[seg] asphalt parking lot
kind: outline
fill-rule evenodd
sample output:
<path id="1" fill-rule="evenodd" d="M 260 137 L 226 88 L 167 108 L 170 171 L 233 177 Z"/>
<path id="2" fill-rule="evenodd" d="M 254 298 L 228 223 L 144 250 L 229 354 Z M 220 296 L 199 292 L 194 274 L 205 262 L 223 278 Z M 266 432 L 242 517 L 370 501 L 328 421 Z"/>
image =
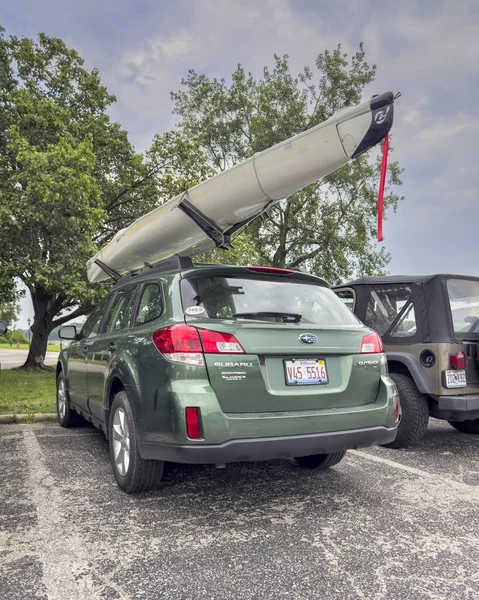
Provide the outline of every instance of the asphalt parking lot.
<path id="1" fill-rule="evenodd" d="M 55 424 L 0 425 L 0 597 L 7 599 L 206 599 L 368 599 L 477 599 L 479 595 L 479 454 L 479 438 L 458 433 L 447 425 L 433 420 L 424 441 L 414 449 L 398 451 L 377 448 L 351 452 L 341 464 L 325 473 L 303 470 L 290 461 L 233 465 L 219 471 L 211 466 L 169 465 L 159 490 L 135 497 L 123 494 L 115 485 L 109 464 L 107 444 L 101 433 L 89 426 L 64 431 Z"/>

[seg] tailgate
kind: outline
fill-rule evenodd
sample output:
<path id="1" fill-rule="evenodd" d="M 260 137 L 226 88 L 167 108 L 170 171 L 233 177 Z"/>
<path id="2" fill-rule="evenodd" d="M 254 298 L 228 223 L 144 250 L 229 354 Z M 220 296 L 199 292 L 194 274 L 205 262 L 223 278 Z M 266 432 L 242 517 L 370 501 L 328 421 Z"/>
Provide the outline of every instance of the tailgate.
<path id="1" fill-rule="evenodd" d="M 375 401 L 379 388 L 381 372 L 381 355 L 359 355 L 362 339 L 371 332 L 351 313 L 322 280 L 309 275 L 286 270 L 261 267 L 233 268 L 218 266 L 183 279 L 181 283 L 182 304 L 186 322 L 193 326 L 234 336 L 244 350 L 244 354 L 228 354 L 227 344 L 219 353 L 205 355 L 209 380 L 223 411 L 227 413 L 257 413 L 302 411 L 361 406 Z M 214 343 L 210 349 L 217 352 Z"/>
<path id="2" fill-rule="evenodd" d="M 361 406 L 375 401 L 378 392 L 381 370 L 380 355 L 359 355 L 362 339 L 367 331 L 362 327 L 350 329 L 301 327 L 293 324 L 236 324 L 215 322 L 214 326 L 209 323 L 195 323 L 196 326 L 234 335 L 245 350 L 245 354 L 226 355 L 207 354 L 205 358 L 209 379 L 223 411 L 227 413 L 238 413 L 285 412 Z M 312 344 L 303 344 L 299 338 L 305 333 L 315 336 L 318 341 Z M 308 373 L 312 380 L 322 379 L 316 383 L 308 383 Z M 314 364 L 319 365 L 322 369 L 318 371 Z"/>

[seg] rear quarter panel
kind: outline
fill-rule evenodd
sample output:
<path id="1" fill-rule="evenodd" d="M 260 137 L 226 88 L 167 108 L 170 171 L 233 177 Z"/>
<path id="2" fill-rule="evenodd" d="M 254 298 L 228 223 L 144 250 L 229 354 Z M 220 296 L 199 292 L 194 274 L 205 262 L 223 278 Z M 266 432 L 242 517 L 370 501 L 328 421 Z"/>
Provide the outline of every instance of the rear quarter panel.
<path id="1" fill-rule="evenodd" d="M 477 394 L 479 391 L 479 387 L 470 373 L 470 370 L 466 370 L 471 382 L 464 388 L 449 389 L 443 386 L 443 371 L 450 368 L 450 355 L 464 350 L 463 344 L 439 343 L 428 343 L 424 344 L 399 345 L 387 344 L 385 348 L 389 362 L 393 358 L 394 361 L 400 360 L 396 356 L 403 354 L 409 356 L 416 367 L 416 372 L 409 368 L 409 370 L 419 390 L 423 393 L 433 396 L 449 395 L 454 396 L 466 394 Z M 420 355 L 425 350 L 431 350 L 436 355 L 436 361 L 433 367 L 425 367 L 421 364 Z M 404 365 L 408 366 L 405 360 Z"/>

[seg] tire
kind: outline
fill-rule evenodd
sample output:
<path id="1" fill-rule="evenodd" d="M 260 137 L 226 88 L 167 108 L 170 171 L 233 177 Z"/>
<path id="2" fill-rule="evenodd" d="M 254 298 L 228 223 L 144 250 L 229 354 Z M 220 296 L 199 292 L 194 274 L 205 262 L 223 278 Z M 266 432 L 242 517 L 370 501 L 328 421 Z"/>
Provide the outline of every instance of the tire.
<path id="1" fill-rule="evenodd" d="M 396 449 L 410 447 L 421 439 L 424 435 L 427 429 L 429 420 L 429 406 L 426 397 L 420 393 L 412 379 L 407 375 L 396 373 L 391 373 L 390 376 L 398 388 L 402 416 L 399 425 L 396 439 L 388 444 L 384 444 L 384 447 Z"/>
<path id="2" fill-rule="evenodd" d="M 479 419 L 475 419 L 473 420 L 468 420 L 460 422 L 449 421 L 450 425 L 460 432 L 468 434 L 479 434 Z"/>
<path id="3" fill-rule="evenodd" d="M 300 466 L 305 468 L 312 469 L 324 470 L 337 464 L 343 459 L 346 454 L 346 450 L 338 452 L 329 454 L 317 454 L 308 456 L 300 457 L 295 457 L 294 459 Z"/>
<path id="4" fill-rule="evenodd" d="M 109 435 L 109 443 L 110 455 L 114 476 L 119 487 L 127 493 L 135 493 L 151 491 L 161 479 L 164 467 L 164 462 L 160 461 L 142 459 L 138 450 L 136 430 L 129 400 L 126 392 L 122 391 L 116 394 L 110 410 Z"/>
<path id="5" fill-rule="evenodd" d="M 78 426 L 82 424 L 82 419 L 69 405 L 68 391 L 67 389 L 63 371 L 61 371 L 57 377 L 56 390 L 56 405 L 58 422 L 61 427 L 68 428 Z"/>

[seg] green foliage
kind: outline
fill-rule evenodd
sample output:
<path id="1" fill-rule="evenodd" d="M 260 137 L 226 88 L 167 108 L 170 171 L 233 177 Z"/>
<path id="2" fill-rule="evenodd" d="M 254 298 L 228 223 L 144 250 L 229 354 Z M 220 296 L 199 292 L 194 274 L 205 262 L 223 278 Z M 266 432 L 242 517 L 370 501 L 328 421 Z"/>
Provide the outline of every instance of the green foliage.
<path id="1" fill-rule="evenodd" d="M 32 344 L 27 364 L 42 365 L 49 331 L 63 323 L 89 311 L 93 303 L 106 292 L 105 286 L 89 286 L 84 275 L 85 262 L 119 230 L 163 201 L 183 191 L 213 172 L 198 144 L 174 132 L 155 137 L 149 151 L 144 155 L 135 152 L 128 139 L 127 132 L 111 121 L 106 111 L 116 99 L 103 85 L 97 70 L 87 71 L 80 56 L 58 39 L 39 34 L 38 43 L 28 38 L 6 37 L 0 28 L 0 220 L 2 226 L 0 298 L 8 302 L 15 297 L 15 278 L 19 278 L 30 290 L 35 311 Z"/>
<path id="2" fill-rule="evenodd" d="M 350 59 L 339 46 L 332 52 L 326 51 L 317 57 L 314 69 L 307 67 L 296 78 L 291 74 L 287 57 L 276 56 L 274 69 L 264 68 L 262 78 L 257 80 L 240 65 L 232 75 L 231 83 L 202 75 L 191 70 L 182 82 L 182 90 L 172 93 L 176 114 L 181 116 L 180 129 L 187 138 L 198 139 L 213 168 L 223 170 L 236 162 L 305 130 L 328 118 L 339 108 L 359 103 L 365 86 L 374 80 L 376 67 L 367 65 L 363 45 Z M 280 266 L 304 267 L 333 283 L 346 280 L 356 274 L 382 273 L 390 258 L 384 247 L 379 248 L 370 241 L 377 234 L 376 205 L 380 165 L 364 155 L 334 173 L 311 185 L 271 208 L 267 219 L 256 221 L 234 240 L 236 248 L 225 253 L 217 250 L 202 258 L 218 262 L 253 262 Z M 390 187 L 400 185 L 401 170 L 395 161 L 389 164 L 389 184 L 385 198 L 385 209 L 395 209 L 400 198 Z"/>
<path id="3" fill-rule="evenodd" d="M 9 302 L 4 302 L 0 303 L 0 321 L 4 322 L 9 328 L 12 324 L 18 320 L 19 311 L 20 307 L 18 302 L 16 300 L 12 300 Z"/>
<path id="4" fill-rule="evenodd" d="M 15 344 L 28 344 L 28 339 L 24 332 L 20 330 L 12 330 L 11 333 L 10 338 L 12 343 Z"/>
<path id="5" fill-rule="evenodd" d="M 185 191 L 213 174 L 214 170 L 207 164 L 207 160 L 198 143 L 183 136 L 178 132 L 172 131 L 162 135 L 156 134 L 149 150 L 142 156 L 138 155 L 133 163 L 115 179 L 111 177 L 103 184 L 102 195 L 106 213 L 106 217 L 95 239 L 96 243 L 100 246 L 109 241 L 118 230 L 129 225 L 132 221 L 153 209 L 160 204 Z"/>
<path id="6" fill-rule="evenodd" d="M 104 112 L 114 99 L 102 86 L 97 71 L 88 72 L 82 68 L 83 61 L 75 51 L 67 49 L 62 41 L 40 34 L 38 44 L 26 38 L 0 36 L 0 197 L 0 219 L 2 223 L 2 245 L 0 249 L 0 264 L 7 278 L 19 277 L 31 291 L 37 322 L 44 319 L 48 312 L 47 329 L 55 316 L 65 309 L 80 304 L 90 304 L 97 293 L 86 285 L 83 275 L 84 262 L 96 248 L 91 240 L 105 216 L 98 174 L 102 164 L 107 163 L 105 148 L 108 139 L 127 138 L 110 121 Z M 111 159 L 108 168 L 114 168 Z"/>

